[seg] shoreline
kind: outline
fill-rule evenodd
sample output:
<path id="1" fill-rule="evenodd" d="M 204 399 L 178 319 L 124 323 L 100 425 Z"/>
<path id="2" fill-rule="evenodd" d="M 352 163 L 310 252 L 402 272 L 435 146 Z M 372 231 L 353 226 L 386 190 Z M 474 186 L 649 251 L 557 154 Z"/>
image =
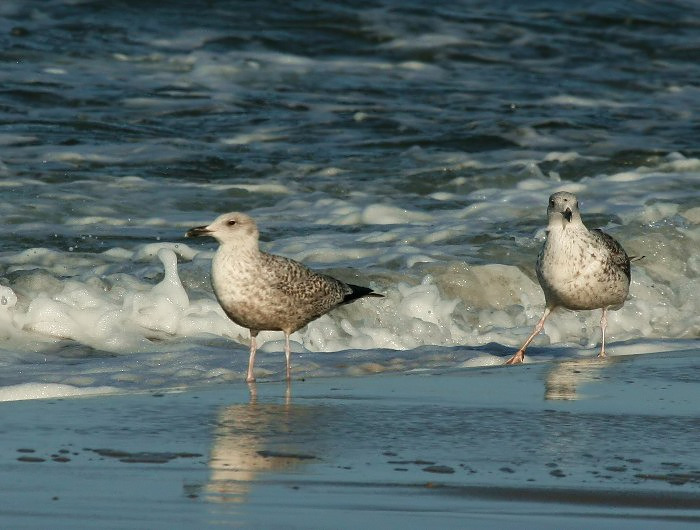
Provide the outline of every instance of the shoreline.
<path id="1" fill-rule="evenodd" d="M 1 404 L 5 417 L 0 466 L 5 477 L 0 520 L 5 527 L 37 528 L 50 519 L 57 529 L 90 525 L 113 528 L 140 526 L 159 528 L 231 525 L 298 528 L 349 527 L 370 523 L 393 527 L 436 521 L 442 527 L 462 527 L 468 519 L 486 528 L 535 527 L 652 527 L 660 521 L 677 527 L 700 523 L 700 442 L 694 437 L 700 381 L 694 374 L 697 351 L 525 364 L 521 367 L 481 367 L 439 372 L 322 378 L 293 381 L 289 392 L 283 382 L 258 383 L 254 395 L 243 382 L 183 390 L 8 402 Z"/>

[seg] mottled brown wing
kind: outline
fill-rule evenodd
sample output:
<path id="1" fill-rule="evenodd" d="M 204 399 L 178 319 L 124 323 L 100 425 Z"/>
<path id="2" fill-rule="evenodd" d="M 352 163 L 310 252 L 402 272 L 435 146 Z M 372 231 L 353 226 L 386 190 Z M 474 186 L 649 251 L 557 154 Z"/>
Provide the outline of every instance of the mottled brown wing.
<path id="1" fill-rule="evenodd" d="M 265 269 L 270 286 L 284 296 L 301 304 L 331 308 L 343 302 L 344 298 L 353 291 L 346 284 L 332 277 L 317 273 L 300 263 L 285 257 L 267 254 L 263 254 Z"/>
<path id="2" fill-rule="evenodd" d="M 613 238 L 599 229 L 593 229 L 590 232 L 593 237 L 603 246 L 608 250 L 613 263 L 622 270 L 629 280 L 631 279 L 630 268 L 630 259 L 621 245 Z"/>

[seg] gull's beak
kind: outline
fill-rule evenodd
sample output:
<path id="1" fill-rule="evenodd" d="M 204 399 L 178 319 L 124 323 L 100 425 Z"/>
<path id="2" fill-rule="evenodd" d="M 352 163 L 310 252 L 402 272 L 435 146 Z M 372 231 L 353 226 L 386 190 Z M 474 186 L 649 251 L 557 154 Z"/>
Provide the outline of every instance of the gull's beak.
<path id="1" fill-rule="evenodd" d="M 568 207 L 564 210 L 563 214 L 564 218 L 569 222 L 571 222 L 572 216 L 572 210 Z"/>
<path id="2" fill-rule="evenodd" d="M 192 237 L 196 237 L 207 236 L 211 235 L 212 231 L 206 226 L 202 226 L 198 227 L 194 227 L 186 232 L 185 237 L 191 238 Z"/>

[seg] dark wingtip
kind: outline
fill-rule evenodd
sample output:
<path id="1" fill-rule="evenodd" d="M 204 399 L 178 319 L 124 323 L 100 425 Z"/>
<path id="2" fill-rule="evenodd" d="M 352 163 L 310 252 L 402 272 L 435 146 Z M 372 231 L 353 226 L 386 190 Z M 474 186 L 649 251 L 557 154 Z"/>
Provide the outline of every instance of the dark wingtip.
<path id="1" fill-rule="evenodd" d="M 365 297 L 384 297 L 385 295 L 375 292 L 371 289 L 363 286 L 359 286 L 351 284 L 348 284 L 352 291 L 348 294 L 347 294 L 343 300 L 343 303 L 348 303 L 360 298 Z"/>

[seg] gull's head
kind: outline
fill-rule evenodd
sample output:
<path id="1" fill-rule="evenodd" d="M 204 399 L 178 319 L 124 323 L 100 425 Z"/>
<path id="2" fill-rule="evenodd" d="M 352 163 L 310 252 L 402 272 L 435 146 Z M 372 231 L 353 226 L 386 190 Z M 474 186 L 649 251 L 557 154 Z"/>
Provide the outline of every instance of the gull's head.
<path id="1" fill-rule="evenodd" d="M 547 212 L 548 214 L 548 221 L 550 226 L 560 226 L 564 228 L 572 223 L 577 224 L 581 222 L 578 201 L 575 195 L 569 192 L 561 191 L 551 195 L 549 199 Z"/>
<path id="2" fill-rule="evenodd" d="M 186 237 L 196 237 L 207 236 L 215 238 L 221 244 L 234 244 L 257 243 L 259 233 L 255 221 L 249 216 L 243 213 L 237 212 L 233 212 L 221 215 L 208 225 L 192 228 L 186 233 Z"/>

